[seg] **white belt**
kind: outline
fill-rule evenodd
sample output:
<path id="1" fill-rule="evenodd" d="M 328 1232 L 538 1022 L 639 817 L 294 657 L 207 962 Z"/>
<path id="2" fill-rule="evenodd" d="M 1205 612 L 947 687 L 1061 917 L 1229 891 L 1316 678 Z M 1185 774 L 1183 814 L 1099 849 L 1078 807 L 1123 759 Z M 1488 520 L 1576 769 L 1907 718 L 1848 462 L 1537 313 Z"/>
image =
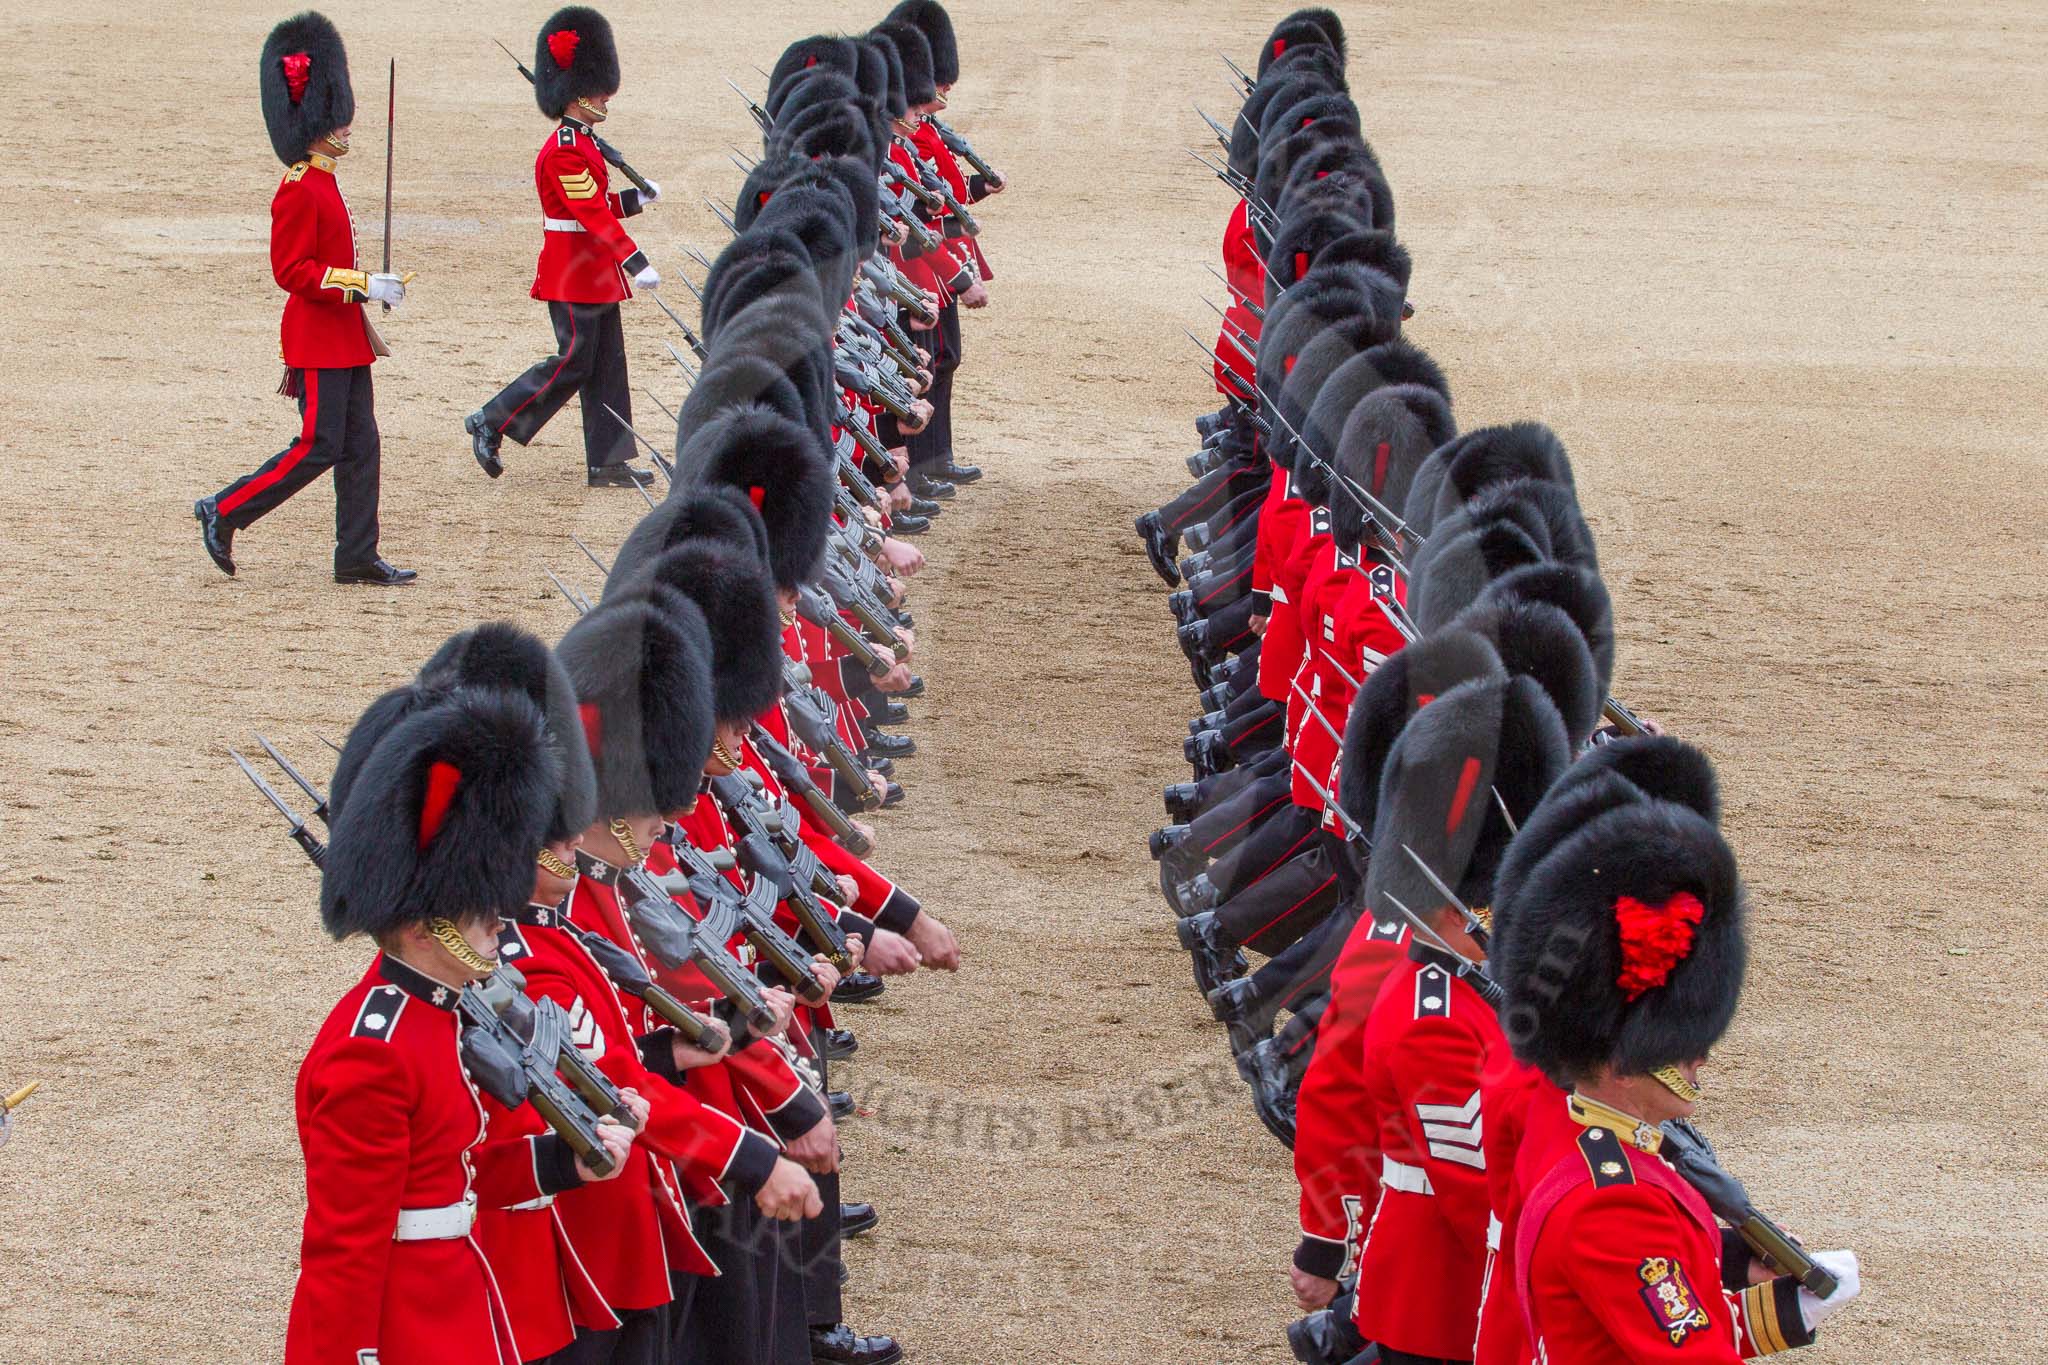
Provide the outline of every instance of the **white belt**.
<path id="1" fill-rule="evenodd" d="M 547 1194 L 531 1200 L 509 1206 L 510 1211 L 535 1211 L 550 1208 L 555 1201 L 555 1195 Z"/>
<path id="2" fill-rule="evenodd" d="M 1495 1215 L 1490 1214 L 1485 1244 L 1490 1251 L 1498 1252 L 1500 1250 L 1503 1225 L 1500 1219 Z"/>
<path id="3" fill-rule="evenodd" d="M 476 1198 L 472 1192 L 460 1203 L 434 1208 L 400 1210 L 394 1234 L 395 1241 L 447 1240 L 467 1237 L 475 1221 Z"/>
<path id="4" fill-rule="evenodd" d="M 1433 1196 L 1434 1192 L 1427 1171 L 1420 1167 L 1407 1164 L 1383 1154 L 1382 1183 L 1388 1188 L 1418 1195 Z"/>
<path id="5" fill-rule="evenodd" d="M 580 221 L 573 219 L 562 219 L 544 216 L 543 221 L 544 229 L 548 231 L 571 233 L 581 233 L 586 231 L 585 227 Z"/>

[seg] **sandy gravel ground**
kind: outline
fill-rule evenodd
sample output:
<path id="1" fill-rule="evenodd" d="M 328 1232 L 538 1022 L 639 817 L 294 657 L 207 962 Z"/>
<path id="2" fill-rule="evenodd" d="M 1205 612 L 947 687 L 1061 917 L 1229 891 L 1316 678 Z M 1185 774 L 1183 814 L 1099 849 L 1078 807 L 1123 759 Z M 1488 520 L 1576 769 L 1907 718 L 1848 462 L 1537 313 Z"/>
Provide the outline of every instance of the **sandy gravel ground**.
<path id="1" fill-rule="evenodd" d="M 2048 744 L 2041 429 L 2048 17 L 2028 3 L 1349 5 L 1354 81 L 1416 260 L 1414 337 L 1445 361 L 1464 423 L 1542 417 L 1571 444 L 1623 625 L 1618 690 L 1715 754 L 1757 910 L 1756 970 L 1706 1115 L 1732 1165 L 1811 1241 L 1861 1250 L 1868 1292 L 1808 1360 L 2035 1361 L 2048 1229 L 2039 898 Z M 579 487 L 573 417 L 486 484 L 466 454 L 459 419 L 547 344 L 541 308 L 525 297 L 535 247 L 529 166 L 544 127 L 490 36 L 526 47 L 544 5 L 344 3 L 364 116 L 345 179 L 374 256 L 383 58 L 401 61 L 400 265 L 422 273 L 379 368 L 387 551 L 424 572 L 411 592 L 339 591 L 326 582 L 332 497 L 319 486 L 241 540 L 242 579 L 224 580 L 201 557 L 188 504 L 285 443 L 263 209 L 275 178 L 250 79 L 271 6 L 74 2 L 12 17 L 0 84 L 17 96 L 17 152 L 0 165 L 8 681 L 0 693 L 8 877 L 0 885 L 0 1082 L 47 1078 L 0 1162 L 0 1361 L 262 1361 L 278 1354 L 302 1211 L 290 1081 L 312 1029 L 364 960 L 316 931 L 313 879 L 221 752 L 260 727 L 327 769 L 317 747 L 452 629 L 494 613 L 558 632 L 570 619 L 539 570 L 586 578 L 565 533 L 615 545 L 637 504 Z M 1248 55 L 1282 5 L 960 3 L 969 74 L 955 111 L 1016 187 L 986 212 L 996 306 L 970 321 L 960 452 L 992 472 L 937 528 L 916 602 L 932 689 L 883 858 L 962 931 L 969 971 L 900 985 L 865 1013 L 847 1189 L 885 1209 L 884 1229 L 854 1251 L 856 1317 L 938 1362 L 1281 1361 L 1294 1190 L 1285 1155 L 1254 1123 L 1173 942 L 1142 851 L 1193 700 L 1128 518 L 1175 490 L 1206 388 L 1179 327 L 1205 329 L 1227 193 L 1181 152 L 1203 140 L 1189 101 L 1228 110 L 1217 48 Z M 697 196 L 731 197 L 751 126 L 719 76 L 754 86 L 783 41 L 869 9 L 612 3 L 628 81 L 610 132 L 670 195 L 640 236 L 666 271 L 722 237 Z M 634 305 L 626 322 L 637 375 L 673 397 L 658 315 Z"/>

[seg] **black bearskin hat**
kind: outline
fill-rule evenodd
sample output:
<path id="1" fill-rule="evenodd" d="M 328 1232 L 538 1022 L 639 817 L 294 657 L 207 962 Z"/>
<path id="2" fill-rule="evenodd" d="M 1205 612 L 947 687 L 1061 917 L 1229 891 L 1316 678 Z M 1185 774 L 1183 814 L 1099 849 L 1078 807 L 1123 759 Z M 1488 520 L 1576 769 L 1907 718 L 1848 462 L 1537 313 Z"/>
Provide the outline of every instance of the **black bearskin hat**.
<path id="1" fill-rule="evenodd" d="M 1317 7 L 1301 9 L 1289 14 L 1276 25 L 1261 49 L 1257 74 L 1263 77 L 1274 61 L 1303 46 L 1319 45 L 1330 48 L 1340 63 L 1346 58 L 1346 39 L 1341 20 L 1331 9 Z"/>
<path id="2" fill-rule="evenodd" d="M 549 743 L 557 750 L 562 770 L 562 789 L 546 835 L 549 842 L 565 839 L 587 827 L 593 817 L 594 773 L 582 737 L 575 688 L 561 662 L 539 637 L 510 622 L 488 622 L 449 637 L 419 670 L 419 685 L 438 692 L 462 688 L 500 687 L 518 690 L 542 710 Z"/>
<path id="3" fill-rule="evenodd" d="M 1603 699 L 1610 689 L 1615 659 L 1616 636 L 1610 595 L 1598 573 L 1575 565 L 1549 562 L 1512 569 L 1486 586 L 1474 603 L 1488 608 L 1511 602 L 1546 602 L 1565 612 L 1579 629 L 1591 651 L 1598 689 Z"/>
<path id="4" fill-rule="evenodd" d="M 1394 900 L 1423 917 L 1448 903 L 1403 848 L 1411 849 L 1467 906 L 1476 909 L 1492 905 L 1494 874 L 1515 829 L 1530 814 L 1572 757 L 1562 721 L 1541 687 L 1531 679 L 1512 675 L 1462 682 L 1417 711 L 1400 732 L 1384 762 L 1366 886 L 1366 908 L 1378 922 L 1404 922 Z"/>
<path id="5" fill-rule="evenodd" d="M 521 692 L 500 688 L 461 688 L 401 719 L 375 745 L 354 781 L 355 796 L 335 816 L 322 874 L 321 913 L 324 926 L 337 940 L 358 933 L 374 935 L 441 916 L 457 923 L 514 909 L 525 902 L 533 888 L 534 862 L 563 789 L 559 752 L 546 736 L 544 714 Z"/>
<path id="6" fill-rule="evenodd" d="M 593 8 L 570 5 L 559 10 L 547 20 L 537 35 L 534 63 L 534 91 L 539 110 L 552 119 L 562 118 L 577 98 L 616 93 L 622 84 L 619 57 L 609 22 Z"/>
<path id="7" fill-rule="evenodd" d="M 694 543 L 708 543 L 724 553 L 749 557 L 765 568 L 768 553 L 767 534 L 760 517 L 741 490 L 725 487 L 705 489 L 677 487 L 667 499 L 639 520 L 618 550 L 604 588 L 604 600 L 631 592 L 656 559 L 674 547 Z"/>
<path id="8" fill-rule="evenodd" d="M 1575 486 L 1569 460 L 1561 441 L 1550 428 L 1540 423 L 1527 421 L 1470 431 L 1437 452 L 1418 474 L 1403 518 L 1425 536 L 1438 521 L 1447 517 L 1488 485 L 1522 478 L 1545 479 L 1571 488 Z"/>
<path id="9" fill-rule="evenodd" d="M 550 742 L 558 749 L 563 779 L 558 806 L 546 837 L 553 841 L 588 826 L 593 777 L 590 763 L 581 746 L 574 689 L 559 661 L 540 638 L 509 622 L 491 622 L 458 633 L 448 638 L 422 666 L 413 681 L 381 694 L 361 715 L 344 743 L 329 784 L 328 805 L 330 819 L 342 811 L 374 749 L 403 721 L 459 689 L 506 689 L 522 693 L 542 712 Z"/>
<path id="10" fill-rule="evenodd" d="M 825 452 L 812 432 L 761 406 L 745 405 L 726 412 L 696 431 L 678 455 L 679 477 L 692 487 L 734 486 L 744 494 L 760 514 L 768 533 L 770 570 L 777 587 L 791 591 L 815 577 L 824 551 L 834 496 L 835 479 Z"/>
<path id="11" fill-rule="evenodd" d="M 1532 677 L 1541 685 L 1560 714 L 1573 752 L 1585 743 L 1599 719 L 1604 696 L 1589 645 L 1573 619 L 1560 608 L 1544 602 L 1510 601 L 1474 605 L 1454 618 L 1447 629 L 1463 629 L 1485 636 L 1494 646 L 1508 672 Z"/>
<path id="12" fill-rule="evenodd" d="M 821 68 L 840 73 L 850 78 L 858 74 L 858 56 L 853 39 L 841 36 L 815 35 L 791 43 L 781 54 L 770 73 L 768 87 L 762 106 L 771 117 L 780 122 L 782 104 L 793 84 Z"/>
<path id="13" fill-rule="evenodd" d="M 1291 103 L 1314 91 L 1348 92 L 1342 60 L 1332 49 L 1320 46 L 1297 49 L 1284 57 L 1261 78 L 1243 104 L 1232 127 L 1228 159 L 1230 168 L 1249 180 L 1256 174 L 1260 153 L 1259 129 L 1266 111 L 1275 103 Z"/>
<path id="14" fill-rule="evenodd" d="M 1339 474 L 1389 509 L 1401 505 L 1416 471 L 1431 451 L 1455 435 L 1456 425 L 1446 401 L 1436 390 L 1419 384 L 1398 384 L 1375 389 L 1349 408 L 1336 443 L 1334 464 Z M 1364 510 L 1354 498 L 1334 489 L 1325 503 L 1331 510 L 1332 534 L 1340 547 L 1355 552 L 1364 538 Z M 1333 386 L 1326 382 L 1324 392 L 1329 394 Z M 1312 411 L 1311 426 L 1318 421 Z"/>
<path id="15" fill-rule="evenodd" d="M 1293 363 L 1284 365 L 1284 377 L 1276 377 L 1277 389 L 1259 385 L 1274 402 L 1266 411 L 1269 421 L 1276 410 L 1287 426 L 1278 425 L 1266 449 L 1276 464 L 1291 472 L 1306 500 L 1325 506 L 1329 500 L 1329 476 L 1323 467 L 1337 455 L 1337 442 L 1351 408 L 1341 403 L 1322 403 L 1331 375 L 1386 339 L 1386 316 L 1366 302 L 1355 312 L 1330 323 L 1292 354 Z M 1321 459 L 1321 465 L 1300 453 L 1301 441 Z M 1301 437 L 1299 443 L 1288 435 L 1288 425 Z"/>
<path id="16" fill-rule="evenodd" d="M 1377 818 L 1381 779 L 1388 754 L 1401 731 L 1417 711 L 1460 684 L 1478 679 L 1505 680 L 1507 675 L 1490 642 L 1469 632 L 1446 630 L 1418 640 L 1395 652 L 1366 678 L 1346 721 L 1341 753 L 1339 798 L 1346 811 L 1369 833 Z"/>
<path id="17" fill-rule="evenodd" d="M 764 407 L 805 428 L 809 420 L 804 398 L 793 380 L 779 367 L 761 356 L 714 349 L 678 414 L 678 452 L 688 445 L 691 436 L 730 410 L 753 403 Z"/>
<path id="18" fill-rule="evenodd" d="M 794 156 L 809 160 L 827 156 L 852 157 L 877 165 L 886 143 L 877 144 L 875 121 L 860 100 L 842 100 L 809 106 L 777 125 L 766 139 L 766 150 L 771 157 Z"/>
<path id="19" fill-rule="evenodd" d="M 1516 1056 L 1566 1086 L 1606 1065 L 1632 1076 L 1704 1057 L 1725 1032 L 1738 1003 L 1746 961 L 1744 895 L 1734 855 L 1712 822 L 1688 805 L 1656 798 L 1609 769 L 1561 786 L 1530 819 L 1509 860 L 1516 874 L 1496 904 L 1498 929 L 1492 945 L 1496 976 L 1506 988 L 1503 1025 Z"/>
<path id="20" fill-rule="evenodd" d="M 674 813 L 694 801 L 714 736 L 709 636 L 701 613 L 680 598 L 657 606 L 644 598 L 629 597 L 605 604 L 577 621 L 558 643 L 558 653 L 577 688 L 582 728 L 596 769 L 596 819 Z"/>
<path id="21" fill-rule="evenodd" d="M 1310 128 L 1337 130 L 1363 143 L 1360 111 L 1348 93 L 1310 87 L 1285 102 L 1277 98 L 1266 106 L 1261 118 L 1260 141 L 1262 149 L 1270 149 L 1286 138 Z"/>
<path id="22" fill-rule="evenodd" d="M 749 171 L 734 202 L 733 215 L 738 232 L 744 235 L 778 189 L 785 183 L 803 171 L 808 162 L 791 152 L 779 155 L 764 157 Z"/>
<path id="23" fill-rule="evenodd" d="M 356 110 L 344 44 L 334 25 L 321 13 L 309 10 L 279 23 L 266 38 L 260 58 L 259 91 L 264 120 L 275 153 L 286 166 L 304 160 L 313 144 L 328 133 L 351 124 Z"/>
<path id="24" fill-rule="evenodd" d="M 764 133 L 764 141 L 770 141 L 793 120 L 806 111 L 824 105 L 858 102 L 861 93 L 853 75 L 834 68 L 819 68 L 789 82 L 781 92 L 777 106 L 771 111 L 775 124 Z"/>
<path id="25" fill-rule="evenodd" d="M 887 20 L 906 23 L 916 28 L 927 40 L 932 59 L 935 84 L 943 88 L 957 83 L 960 77 L 960 65 L 955 31 L 950 16 L 938 0 L 903 0 L 887 15 Z"/>
<path id="26" fill-rule="evenodd" d="M 885 39 L 894 47 L 901 65 L 905 100 L 910 107 L 931 103 L 938 98 L 930 44 L 916 27 L 908 23 L 885 21 L 873 30 L 874 35 Z"/>
<path id="27" fill-rule="evenodd" d="M 764 564 L 705 541 L 674 546 L 645 568 L 627 588 L 678 594 L 701 610 L 709 632 L 713 715 L 721 723 L 748 723 L 779 700 L 782 690 L 784 656 L 781 646 L 782 629 L 778 603 Z"/>

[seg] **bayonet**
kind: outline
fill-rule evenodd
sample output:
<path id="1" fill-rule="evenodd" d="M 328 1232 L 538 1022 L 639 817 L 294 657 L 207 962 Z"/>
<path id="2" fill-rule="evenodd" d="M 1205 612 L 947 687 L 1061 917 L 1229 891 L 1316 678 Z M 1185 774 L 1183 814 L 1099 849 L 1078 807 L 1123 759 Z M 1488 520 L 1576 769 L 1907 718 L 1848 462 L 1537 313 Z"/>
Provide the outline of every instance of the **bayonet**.
<path id="1" fill-rule="evenodd" d="M 610 575 L 610 569 L 578 536 L 571 534 L 570 538 L 572 542 L 593 564 L 597 568 L 601 575 L 608 579 Z"/>
<path id="2" fill-rule="evenodd" d="M 1457 961 L 1456 975 L 1467 980 L 1489 1004 L 1497 1009 L 1504 1001 L 1504 988 L 1490 977 L 1482 966 L 1448 944 L 1434 929 L 1390 892 L 1382 891 L 1382 898 L 1389 903 L 1408 921 L 1412 931 L 1429 946 L 1435 948 Z"/>
<path id="3" fill-rule="evenodd" d="M 568 602 L 582 615 L 587 615 L 593 608 L 588 599 L 568 585 L 550 569 L 543 565 L 543 572 Z"/>
<path id="4" fill-rule="evenodd" d="M 725 82 L 745 103 L 751 116 L 764 133 L 772 129 L 773 121 L 764 108 L 733 81 L 729 78 L 725 78 Z"/>
<path id="5" fill-rule="evenodd" d="M 289 824 L 289 836 L 316 866 L 323 866 L 326 849 L 324 843 L 307 826 L 291 807 L 240 754 L 230 750 L 230 755 L 255 787 L 285 818 Z"/>
<path id="6" fill-rule="evenodd" d="M 310 781 L 263 736 L 259 734 L 255 737 L 261 748 L 298 788 L 315 804 L 313 816 L 325 823 L 329 823 L 329 813 L 326 799 Z"/>
<path id="7" fill-rule="evenodd" d="M 1412 847 L 1404 843 L 1402 850 L 1447 904 L 1462 916 L 1467 932 L 1483 946 L 1490 928 L 1427 863 Z"/>

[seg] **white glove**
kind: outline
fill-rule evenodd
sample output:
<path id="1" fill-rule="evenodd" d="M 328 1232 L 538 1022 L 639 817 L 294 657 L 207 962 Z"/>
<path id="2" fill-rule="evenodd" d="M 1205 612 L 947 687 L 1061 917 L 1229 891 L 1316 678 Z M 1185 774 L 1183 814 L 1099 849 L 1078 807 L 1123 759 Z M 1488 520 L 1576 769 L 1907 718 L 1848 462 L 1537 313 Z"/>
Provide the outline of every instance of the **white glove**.
<path id="1" fill-rule="evenodd" d="M 633 278 L 633 283 L 640 288 L 652 290 L 658 288 L 661 280 L 659 273 L 650 263 L 638 271 Z"/>
<path id="2" fill-rule="evenodd" d="M 647 188 L 641 193 L 642 203 L 651 203 L 659 201 L 662 193 L 658 182 L 648 181 Z"/>
<path id="3" fill-rule="evenodd" d="M 1824 1299 L 1803 1286 L 1798 1291 L 1799 1306 L 1802 1318 L 1809 1333 L 1815 1331 L 1826 1319 L 1859 1296 L 1860 1290 L 1859 1264 L 1853 1249 L 1813 1252 L 1813 1259 L 1833 1274 L 1838 1282 L 1836 1290 Z"/>
<path id="4" fill-rule="evenodd" d="M 406 292 L 405 284 L 397 274 L 377 273 L 368 277 L 368 297 L 371 302 L 387 304 L 395 306 L 403 302 Z"/>

